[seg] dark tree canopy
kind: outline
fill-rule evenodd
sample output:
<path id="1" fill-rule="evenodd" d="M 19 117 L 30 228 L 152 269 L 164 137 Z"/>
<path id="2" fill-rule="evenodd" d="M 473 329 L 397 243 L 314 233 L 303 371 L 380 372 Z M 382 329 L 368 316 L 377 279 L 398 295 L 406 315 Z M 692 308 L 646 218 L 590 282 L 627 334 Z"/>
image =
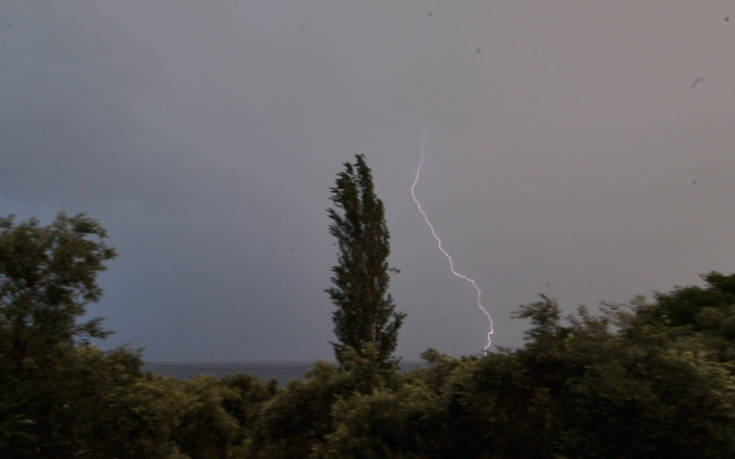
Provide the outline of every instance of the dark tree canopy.
<path id="1" fill-rule="evenodd" d="M 656 293 L 656 306 L 654 312 L 656 316 L 662 323 L 672 327 L 686 325 L 699 325 L 698 316 L 706 309 L 710 308 L 721 311 L 735 305 L 735 275 L 727 276 L 714 271 L 701 276 L 706 283 L 704 287 L 697 286 L 677 287 L 671 292 L 665 293 Z"/>
<path id="2" fill-rule="evenodd" d="M 123 348 L 103 351 L 86 340 L 105 335 L 97 320 L 81 321 L 87 303 L 101 297 L 96 277 L 114 253 L 106 244 L 105 229 L 88 217 L 59 215 L 48 227 L 33 219 L 17 224 L 10 218 L 0 218 L 0 456 L 16 458 L 57 457 L 105 458 L 294 457 L 460 457 L 495 458 L 518 457 L 735 457 L 735 276 L 712 272 L 704 276 L 705 285 L 680 287 L 656 294 L 652 302 L 638 296 L 629 304 L 602 304 L 598 315 L 581 306 L 576 314 L 563 318 L 560 306 L 550 296 L 521 307 L 513 316 L 531 321 L 523 347 L 456 359 L 430 349 L 422 355 L 428 364 L 410 372 L 399 372 L 392 356 L 401 319 L 388 293 L 388 237 L 382 204 L 375 196 L 370 171 L 361 155 L 354 164 L 346 164 L 332 191 L 331 229 L 340 251 L 329 293 L 335 303 L 334 323 L 339 342 L 334 344 L 340 367 L 320 360 L 303 380 L 292 380 L 282 387 L 247 375 L 233 375 L 220 380 L 208 375 L 182 381 L 142 372 L 141 352 Z"/>
<path id="3" fill-rule="evenodd" d="M 53 347 L 62 344 L 72 344 L 75 338 L 87 339 L 104 337 L 107 333 L 100 328 L 100 318 L 78 324 L 77 319 L 85 314 L 86 303 L 99 300 L 102 292 L 96 282 L 97 274 L 106 269 L 103 263 L 115 256 L 114 250 L 105 244 L 106 231 L 98 222 L 81 214 L 70 218 L 61 212 L 49 226 L 39 226 L 39 221 L 34 218 L 16 225 L 12 216 L 0 219 L 0 329 L 4 338 L 10 341 L 8 352 L 18 364 L 26 359 L 48 354 Z"/>
<path id="4" fill-rule="evenodd" d="M 339 342 L 332 343 L 337 359 L 343 364 L 343 353 L 347 347 L 353 347 L 361 356 L 369 342 L 374 344 L 381 362 L 388 363 L 393 361 L 391 356 L 397 344 L 397 333 L 405 314 L 396 311 L 392 297 L 388 292 L 389 272 L 395 270 L 389 267 L 387 259 L 390 251 L 388 230 L 385 222 L 383 202 L 375 195 L 371 170 L 366 163 L 363 155 L 356 155 L 355 164 L 344 163 L 344 170 L 337 174 L 336 185 L 331 188 L 331 200 L 336 208 L 327 209 L 332 223 L 329 228 L 331 234 L 336 238 L 339 252 L 337 265 L 332 268 L 332 287 L 326 290 L 337 309 L 333 312 L 334 332 Z"/>

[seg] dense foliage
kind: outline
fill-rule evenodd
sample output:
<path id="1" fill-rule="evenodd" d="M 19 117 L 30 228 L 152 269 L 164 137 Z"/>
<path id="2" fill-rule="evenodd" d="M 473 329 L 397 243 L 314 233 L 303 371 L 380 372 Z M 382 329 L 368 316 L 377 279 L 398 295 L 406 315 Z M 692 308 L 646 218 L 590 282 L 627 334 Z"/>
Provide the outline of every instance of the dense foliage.
<path id="1" fill-rule="evenodd" d="M 373 343 L 343 350 L 341 367 L 320 360 L 306 378 L 282 386 L 244 374 L 218 379 L 206 375 L 182 382 L 141 371 L 140 352 L 124 348 L 102 351 L 89 343 L 89 338 L 105 336 L 98 321 L 78 323 L 86 303 L 100 298 L 95 276 L 115 253 L 106 245 L 103 227 L 84 216 L 68 217 L 62 214 L 47 228 L 33 220 L 16 225 L 10 217 L 0 222 L 0 457 L 88 457 L 93 458 L 326 457 L 484 457 L 735 457 L 735 274 L 708 273 L 702 286 L 679 287 L 655 295 L 651 303 L 640 297 L 625 305 L 603 305 L 597 315 L 581 307 L 575 315 L 563 319 L 557 302 L 543 295 L 537 303 L 521 306 L 515 317 L 530 322 L 522 349 L 499 349 L 486 356 L 450 357 L 432 349 L 424 352 L 425 367 L 405 374 L 386 364 L 380 349 Z"/>
<path id="2" fill-rule="evenodd" d="M 328 230 L 336 239 L 339 252 L 337 265 L 332 268 L 333 275 L 331 279 L 333 286 L 326 291 L 337 309 L 333 312 L 334 331 L 338 341 L 332 344 L 338 361 L 344 366 L 345 362 L 344 353 L 348 346 L 362 354 L 369 342 L 374 345 L 382 362 L 388 365 L 395 363 L 392 355 L 397 344 L 398 331 L 406 314 L 395 311 L 395 305 L 388 289 L 390 279 L 389 272 L 398 270 L 390 268 L 387 259 L 390 252 L 389 233 L 385 220 L 383 203 L 375 194 L 371 170 L 367 165 L 363 155 L 356 155 L 355 164 L 344 163 L 344 170 L 338 173 L 335 186 L 331 188 L 331 199 L 336 208 L 328 208 L 328 215 L 332 222 Z"/>

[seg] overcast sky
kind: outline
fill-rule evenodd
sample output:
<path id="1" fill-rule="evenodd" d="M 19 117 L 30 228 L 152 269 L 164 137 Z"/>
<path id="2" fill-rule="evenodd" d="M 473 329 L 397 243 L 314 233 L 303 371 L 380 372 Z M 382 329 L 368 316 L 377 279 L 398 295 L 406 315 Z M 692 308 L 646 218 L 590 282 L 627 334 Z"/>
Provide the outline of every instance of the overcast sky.
<path id="1" fill-rule="evenodd" d="M 569 313 L 580 304 L 628 300 L 635 295 L 699 282 L 698 274 L 712 270 L 735 272 L 735 213 L 731 204 L 735 191 L 735 7 L 730 1 L 633 1 L 430 0 L 96 1 L 4 0 L 0 6 L 0 215 L 39 216 L 46 224 L 59 211 L 86 212 L 106 225 L 119 256 L 99 279 L 106 295 L 88 310 L 116 332 L 105 346 L 127 343 L 144 348 L 146 360 L 307 360 L 332 357 L 332 306 L 324 292 L 337 254 L 327 230 L 328 191 L 343 163 L 364 152 L 385 205 L 392 246 L 391 263 L 401 270 L 390 285 L 398 308 L 408 314 L 399 337 L 398 354 L 411 361 L 429 346 L 454 355 L 478 353 L 485 343 L 487 320 L 475 307 L 472 287 L 452 276 L 408 192 L 418 161 L 422 129 L 427 130 L 426 161 L 417 192 L 460 271 L 477 279 L 496 324 L 496 344 L 519 346 L 526 323 L 508 319 L 519 304 L 536 301 L 540 291 L 556 298 Z"/>

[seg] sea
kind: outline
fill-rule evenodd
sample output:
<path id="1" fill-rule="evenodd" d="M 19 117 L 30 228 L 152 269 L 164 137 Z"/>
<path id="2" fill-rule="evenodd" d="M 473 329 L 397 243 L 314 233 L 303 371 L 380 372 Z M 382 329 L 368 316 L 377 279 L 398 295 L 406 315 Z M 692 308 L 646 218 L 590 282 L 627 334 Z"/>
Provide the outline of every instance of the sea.
<path id="1" fill-rule="evenodd" d="M 147 371 L 164 376 L 179 379 L 187 379 L 202 375 L 210 375 L 220 378 L 225 376 L 243 373 L 252 375 L 263 381 L 274 377 L 281 386 L 292 379 L 305 379 L 306 375 L 313 367 L 316 362 L 260 362 L 256 361 L 234 362 L 220 362 L 150 361 L 143 364 L 143 371 Z M 426 362 L 400 362 L 400 371 L 405 372 L 426 366 Z"/>

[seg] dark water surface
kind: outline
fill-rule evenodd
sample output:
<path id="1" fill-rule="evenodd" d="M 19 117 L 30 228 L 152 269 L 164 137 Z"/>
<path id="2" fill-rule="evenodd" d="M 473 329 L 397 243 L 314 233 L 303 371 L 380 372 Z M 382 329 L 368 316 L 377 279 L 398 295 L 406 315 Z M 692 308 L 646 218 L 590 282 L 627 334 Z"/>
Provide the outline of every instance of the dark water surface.
<path id="1" fill-rule="evenodd" d="M 280 385 L 292 379 L 303 379 L 308 371 L 312 369 L 315 362 L 201 362 L 173 362 L 160 361 L 156 362 L 145 362 L 142 370 L 178 379 L 186 379 L 195 377 L 199 375 L 211 375 L 219 378 L 240 373 L 252 374 L 262 380 L 273 378 L 277 379 Z M 401 371 L 405 372 L 427 365 L 422 362 L 402 362 L 400 365 Z"/>

